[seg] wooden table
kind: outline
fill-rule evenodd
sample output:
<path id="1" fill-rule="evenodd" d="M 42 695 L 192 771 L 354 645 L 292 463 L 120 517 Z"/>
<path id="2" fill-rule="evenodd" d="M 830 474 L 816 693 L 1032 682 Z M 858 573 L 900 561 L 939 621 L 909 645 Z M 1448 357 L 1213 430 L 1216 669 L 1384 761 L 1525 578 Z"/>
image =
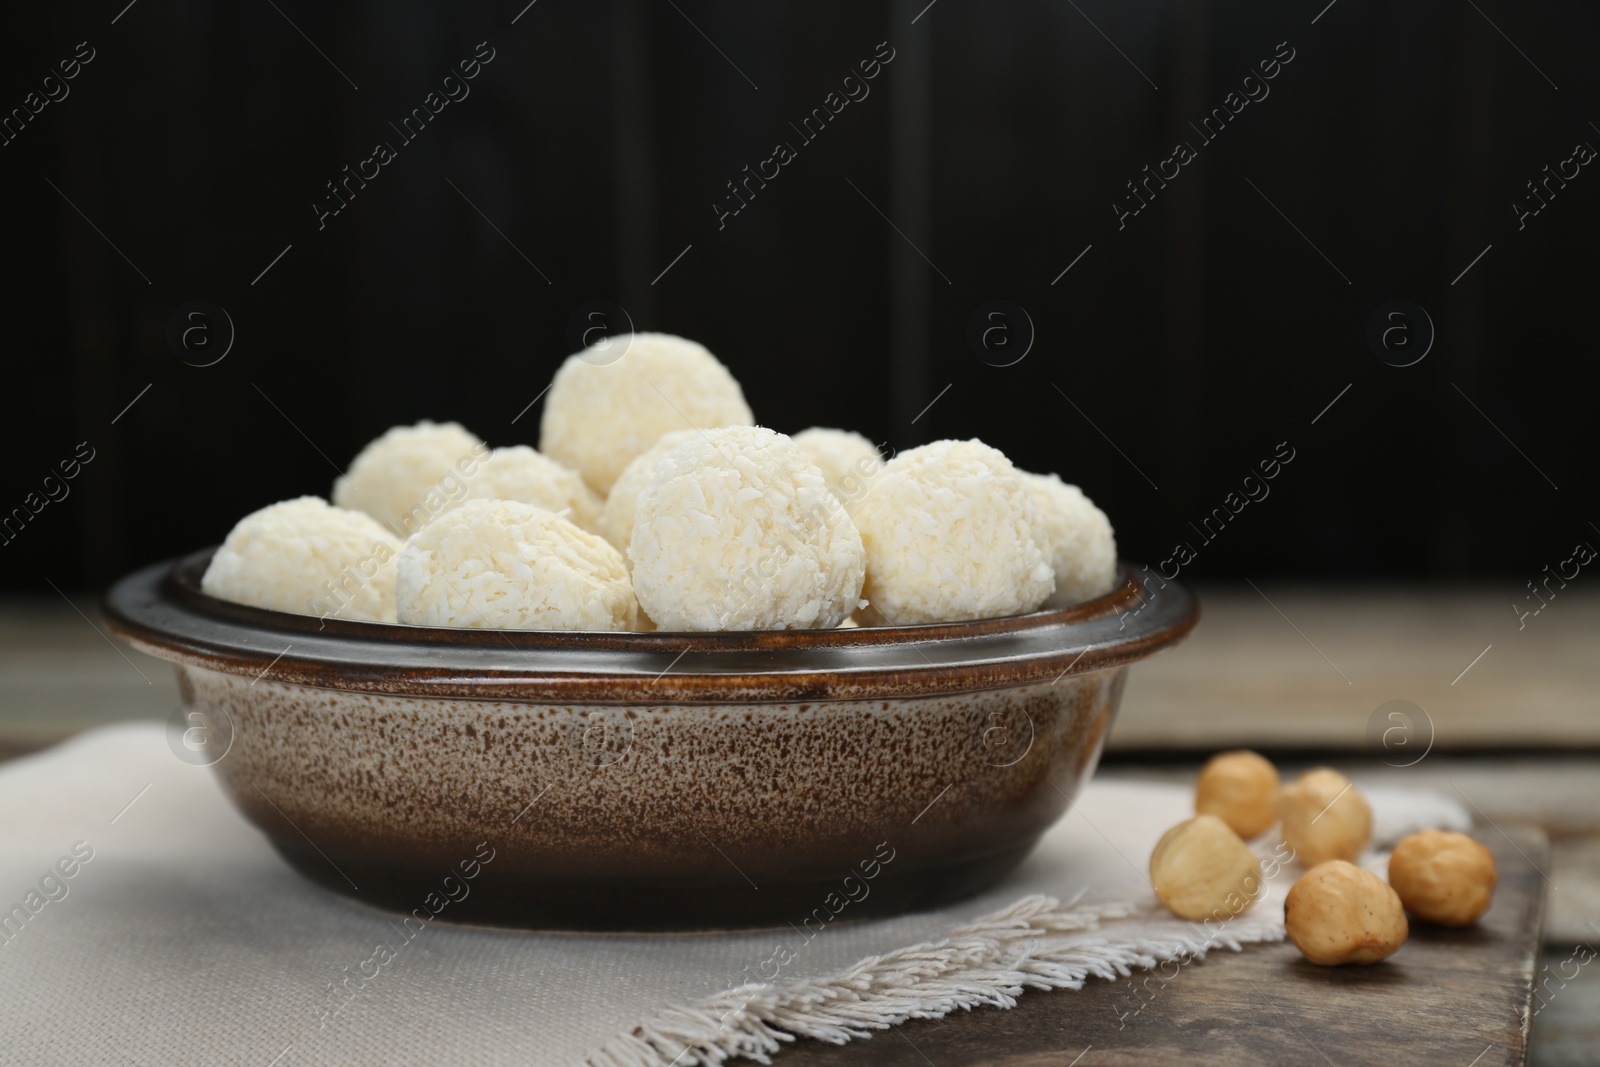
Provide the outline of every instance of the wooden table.
<path id="1" fill-rule="evenodd" d="M 1145 973 L 1119 982 L 1090 981 L 1082 991 L 1028 992 L 1012 1010 L 979 1009 L 932 1021 L 915 1021 L 843 1047 L 800 1040 L 777 1061 L 785 1067 L 980 1067 L 1166 1067 L 1233 1067 L 1240 1064 L 1309 1065 L 1446 1065 L 1482 1067 L 1525 1064 L 1546 891 L 1547 840 L 1537 829 L 1514 829 L 1504 836 L 1492 831 L 1478 836 L 1493 850 L 1502 876 L 1493 907 L 1478 927 L 1457 931 L 1415 925 L 1408 943 L 1390 960 L 1376 966 L 1331 968 L 1308 965 L 1290 943 L 1247 947 L 1240 953 L 1220 951 L 1184 967 L 1169 982 Z"/>
<path id="2" fill-rule="evenodd" d="M 1203 616 L 1191 639 L 1132 670 L 1111 743 L 1112 750 L 1209 752 L 1232 744 L 1277 749 L 1367 751 L 1366 721 L 1381 704 L 1397 698 L 1415 702 L 1428 714 L 1440 751 L 1562 749 L 1600 750 L 1600 591 L 1573 586 L 1538 616 L 1519 621 L 1510 605 L 1527 594 L 1511 584 L 1433 589 L 1282 586 L 1262 579 L 1258 592 L 1247 586 L 1197 589 Z"/>
<path id="3" fill-rule="evenodd" d="M 1541 966 L 1559 975 L 1577 943 L 1600 945 L 1600 660 L 1600 595 L 1575 586 L 1522 626 L 1509 606 L 1523 591 L 1500 584 L 1427 590 L 1391 587 L 1316 589 L 1258 581 L 1259 592 L 1246 586 L 1202 588 L 1203 622 L 1188 642 L 1133 670 L 1101 774 L 1187 781 L 1206 754 L 1242 744 L 1334 763 L 1346 771 L 1469 799 L 1484 823 L 1486 840 L 1542 827 L 1549 835 L 1550 903 Z M 94 595 L 71 592 L 72 605 L 57 597 L 0 603 L 0 758 L 29 751 L 109 721 L 165 718 L 179 703 L 173 674 L 168 666 L 111 643 L 97 627 Z M 1187 996 L 1184 973 L 1127 1030 L 1152 1029 L 1146 1046 L 1097 1042 L 1084 1029 L 1115 1018 L 1107 1006 L 1089 1007 L 1102 992 L 1027 995 L 1013 1012 L 990 1011 L 903 1028 L 942 1067 L 967 1062 L 1066 1064 L 1093 1042 L 1080 1067 L 1123 1055 L 1143 1056 L 1166 1040 L 1201 1057 L 1214 1029 L 1218 1049 L 1228 1050 L 1228 1031 L 1292 1031 L 1241 997 L 1225 1019 L 1201 1005 L 1168 1010 Z M 1533 1020 L 1529 1062 L 1541 1067 L 1588 1067 L 1600 1059 L 1600 967 L 1599 962 L 1559 988 Z M 1408 769 L 1386 766 L 1366 737 L 1367 720 L 1382 702 L 1398 698 L 1417 702 L 1433 723 L 1436 747 L 1424 761 Z M 1284 949 L 1260 949 L 1239 958 L 1220 956 L 1203 964 L 1206 988 L 1237 970 L 1259 984 L 1257 967 Z M 910 1043 L 889 1034 L 837 1052 L 861 1062 L 894 1062 L 891 1046 Z M 785 1053 L 788 1063 L 823 1062 L 836 1050 L 813 1048 Z M 1341 1046 L 1322 1049 L 1335 1064 L 1359 1061 Z M 935 1033 L 965 1045 L 934 1055 Z M 1273 980 L 1307 981 L 1280 962 Z M 1427 944 L 1419 937 L 1405 952 L 1419 959 Z M 1396 1052 L 1389 1062 L 1434 1062 Z M 1476 1065 L 1510 1062 L 1494 1052 Z"/>

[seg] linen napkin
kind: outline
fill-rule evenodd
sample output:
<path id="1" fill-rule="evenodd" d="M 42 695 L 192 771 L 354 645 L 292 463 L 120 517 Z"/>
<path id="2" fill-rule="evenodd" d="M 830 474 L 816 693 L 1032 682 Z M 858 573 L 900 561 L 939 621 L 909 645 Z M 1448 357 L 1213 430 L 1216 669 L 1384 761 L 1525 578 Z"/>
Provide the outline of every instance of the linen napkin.
<path id="1" fill-rule="evenodd" d="M 1193 813 L 1188 788 L 1102 779 L 1091 783 L 1024 865 L 1001 885 L 957 906 L 892 919 L 821 924 L 727 934 L 627 935 L 515 932 L 432 923 L 419 930 L 311 885 L 290 870 L 225 798 L 208 771 L 175 759 L 158 724 L 105 727 L 0 770 L 0 1064 L 112 1062 L 243 1065 L 499 1063 L 647 1067 L 718 1063 L 741 1055 L 765 1061 L 799 1036 L 838 1042 L 866 1037 L 894 1023 L 980 1005 L 1007 1007 L 1027 989 L 1067 990 L 1173 959 L 1282 938 L 1282 897 L 1298 869 L 1283 865 L 1252 909 L 1225 923 L 1178 921 L 1157 904 L 1144 874 L 1151 848 L 1164 829 Z M 1459 804 L 1435 794 L 1368 789 L 1381 844 L 1425 825 L 1465 829 L 1471 821 Z M 1255 843 L 1271 874 L 1283 852 L 1270 837 Z"/>

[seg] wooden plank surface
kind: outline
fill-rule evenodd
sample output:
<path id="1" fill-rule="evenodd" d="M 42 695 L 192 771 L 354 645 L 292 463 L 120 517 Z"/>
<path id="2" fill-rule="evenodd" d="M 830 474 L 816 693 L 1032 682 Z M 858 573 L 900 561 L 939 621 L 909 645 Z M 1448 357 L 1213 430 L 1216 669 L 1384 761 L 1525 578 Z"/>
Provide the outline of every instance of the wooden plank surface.
<path id="1" fill-rule="evenodd" d="M 1600 1024 L 1600 982 L 1593 973 L 1600 968 L 1600 937 L 1592 933 L 1579 944 L 1548 945 L 1541 957 L 1541 967 L 1535 978 L 1539 993 L 1531 1030 L 1529 1063 L 1534 1067 L 1593 1067 L 1600 1058 L 1600 1040 L 1596 1037 Z"/>
<path id="2" fill-rule="evenodd" d="M 138 719 L 164 719 L 180 704 L 174 668 L 111 638 L 97 610 L 97 595 L 73 592 L 71 598 L 31 601 L 16 600 L 0 603 L 0 749 L 11 755 L 46 746 L 105 723 Z"/>
<path id="3" fill-rule="evenodd" d="M 981 1009 L 936 1020 L 916 1021 L 840 1047 L 799 1040 L 776 1061 L 783 1067 L 1120 1067 L 1216 1067 L 1255 1064 L 1355 1067 L 1359 1065 L 1430 1064 L 1482 1067 L 1524 1064 L 1545 897 L 1548 842 L 1536 829 L 1508 828 L 1505 836 L 1492 830 L 1478 835 L 1494 852 L 1502 876 L 1493 908 L 1479 926 L 1462 931 L 1415 926 L 1406 945 L 1387 962 L 1369 967 L 1326 968 L 1309 965 L 1289 943 L 1248 947 L 1240 954 L 1222 951 L 1185 966 L 1165 984 L 1091 981 L 1082 991 L 1026 992 L 1013 1010 Z"/>
<path id="4" fill-rule="evenodd" d="M 1237 746 L 1357 751 L 1366 746 L 1367 718 L 1383 703 L 1401 698 L 1418 704 L 1430 718 L 1439 750 L 1479 748 L 1600 748 L 1600 655 L 1600 593 L 1572 585 L 1537 615 L 1520 620 L 1511 607 L 1528 593 L 1509 580 L 1503 585 L 1441 589 L 1292 587 L 1257 581 L 1258 587 L 1201 587 L 1202 620 L 1188 641 L 1132 668 L 1110 749 L 1212 749 Z"/>

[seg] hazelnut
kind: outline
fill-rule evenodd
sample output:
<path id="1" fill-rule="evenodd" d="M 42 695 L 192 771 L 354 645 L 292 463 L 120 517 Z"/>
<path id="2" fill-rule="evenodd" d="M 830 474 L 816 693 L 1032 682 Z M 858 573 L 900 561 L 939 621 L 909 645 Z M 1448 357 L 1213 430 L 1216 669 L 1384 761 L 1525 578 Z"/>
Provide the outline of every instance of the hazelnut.
<path id="1" fill-rule="evenodd" d="M 1225 822 L 1213 815 L 1201 815 L 1171 827 L 1156 844 L 1150 858 L 1150 878 L 1158 898 L 1173 913 L 1185 919 L 1230 918 L 1249 907 L 1262 885 L 1259 859 Z"/>
<path id="2" fill-rule="evenodd" d="M 1287 935 L 1310 963 L 1325 965 L 1376 963 L 1394 953 L 1407 940 L 1409 929 L 1399 895 L 1376 874 L 1340 859 L 1318 864 L 1298 879 L 1285 898 L 1285 926 Z"/>
<path id="3" fill-rule="evenodd" d="M 1241 750 L 1219 753 L 1208 760 L 1199 773 L 1196 783 L 1195 810 L 1197 814 L 1210 814 L 1219 817 L 1243 838 L 1251 838 L 1268 829 L 1278 819 L 1279 774 L 1271 762 L 1253 751 Z"/>
<path id="4" fill-rule="evenodd" d="M 1408 836 L 1396 846 L 1389 860 L 1389 881 L 1408 912 L 1423 921 L 1448 926 L 1471 925 L 1489 909 L 1498 876 L 1494 857 L 1484 845 L 1462 833 L 1428 829 Z"/>
<path id="5" fill-rule="evenodd" d="M 1284 840 L 1301 863 L 1309 868 L 1333 859 L 1356 860 L 1371 840 L 1372 816 L 1368 803 L 1345 776 L 1329 768 L 1319 768 L 1307 772 L 1282 790 L 1278 802 Z"/>

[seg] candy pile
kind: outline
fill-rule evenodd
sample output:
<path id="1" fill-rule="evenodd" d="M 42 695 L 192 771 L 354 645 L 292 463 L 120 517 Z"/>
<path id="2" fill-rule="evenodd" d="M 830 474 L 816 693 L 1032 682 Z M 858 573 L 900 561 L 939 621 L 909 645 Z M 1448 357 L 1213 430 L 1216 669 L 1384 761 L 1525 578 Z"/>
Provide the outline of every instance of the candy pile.
<path id="1" fill-rule="evenodd" d="M 1109 520 L 1079 489 L 1055 476 L 1021 472 L 999 451 L 976 440 L 934 442 L 888 458 L 858 433 L 818 426 L 791 437 L 757 425 L 736 379 L 705 347 L 684 338 L 642 332 L 569 356 L 555 376 L 544 403 L 538 451 L 524 444 L 493 449 L 456 422 L 395 427 L 363 448 L 333 487 L 332 506 L 313 496 L 271 505 L 240 520 L 214 557 L 201 584 L 213 596 L 262 607 L 327 617 L 431 626 L 526 629 L 715 631 L 896 625 L 991 618 L 1077 603 L 1109 592 L 1117 582 L 1116 544 Z"/>

